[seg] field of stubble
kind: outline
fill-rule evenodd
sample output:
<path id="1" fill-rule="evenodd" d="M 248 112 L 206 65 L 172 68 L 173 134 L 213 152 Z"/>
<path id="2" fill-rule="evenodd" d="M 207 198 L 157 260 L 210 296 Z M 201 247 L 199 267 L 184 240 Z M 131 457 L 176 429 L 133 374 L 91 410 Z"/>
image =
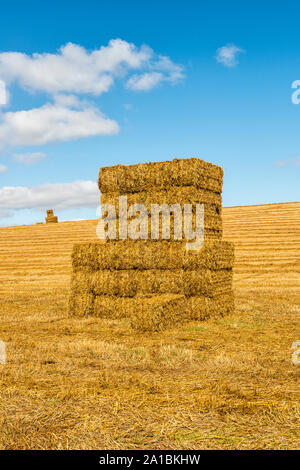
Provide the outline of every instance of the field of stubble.
<path id="1" fill-rule="evenodd" d="M 234 285 L 236 296 L 236 311 L 233 315 L 200 323 L 191 323 L 163 334 L 140 335 L 132 332 L 126 321 L 112 321 L 93 318 L 81 319 L 67 319 L 67 306 L 70 275 L 70 253 L 74 242 L 95 239 L 96 221 L 68 222 L 50 226 L 29 226 L 0 228 L 0 339 L 7 343 L 7 364 L 0 367 L 0 449 L 275 449 L 300 449 L 300 367 L 291 364 L 291 343 L 300 339 L 300 202 L 261 206 L 224 208 L 224 237 L 234 242 L 236 247 Z"/>

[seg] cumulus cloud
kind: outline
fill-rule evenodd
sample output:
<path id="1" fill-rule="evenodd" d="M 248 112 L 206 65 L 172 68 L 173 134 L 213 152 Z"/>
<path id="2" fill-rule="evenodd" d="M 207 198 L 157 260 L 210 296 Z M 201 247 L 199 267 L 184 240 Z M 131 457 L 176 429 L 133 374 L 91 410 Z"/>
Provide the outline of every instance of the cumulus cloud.
<path id="1" fill-rule="evenodd" d="M 245 51 L 239 47 L 238 47 L 233 44 L 228 44 L 217 49 L 216 60 L 220 63 L 227 67 L 233 67 L 238 64 L 237 56 L 241 53 Z"/>
<path id="2" fill-rule="evenodd" d="M 63 210 L 72 208 L 89 207 L 97 207 L 99 203 L 99 191 L 96 182 L 90 181 L 77 181 L 70 183 L 63 183 L 45 184 L 33 187 L 21 186 L 8 186 L 0 188 L 0 216 L 4 214 L 12 213 L 17 210 L 26 209 L 39 209 L 46 210 L 50 206 L 57 210 Z"/>
<path id="3" fill-rule="evenodd" d="M 43 91 L 53 94 L 61 92 L 78 93 L 88 93 L 99 95 L 109 90 L 116 77 L 122 77 L 133 70 L 148 69 L 161 72 L 166 78 L 173 76 L 172 80 L 178 75 L 182 75 L 182 68 L 171 61 L 168 57 L 156 55 L 152 49 L 145 45 L 139 47 L 120 39 L 112 39 L 108 44 L 90 52 L 80 45 L 69 43 L 61 47 L 56 54 L 45 53 L 29 55 L 17 52 L 10 52 L 0 53 L 0 75 L 7 83 L 18 82 L 20 86 L 27 89 Z"/>
<path id="4" fill-rule="evenodd" d="M 6 173 L 8 169 L 6 165 L 0 164 L 0 174 L 2 174 Z"/>
<path id="5" fill-rule="evenodd" d="M 47 156 L 45 153 L 39 152 L 31 152 L 33 153 L 15 154 L 13 156 L 14 160 L 18 162 L 23 163 L 27 165 L 31 165 L 36 163 L 41 160 L 42 160 Z"/>
<path id="6" fill-rule="evenodd" d="M 126 86 L 130 89 L 135 90 L 144 91 L 148 91 L 164 80 L 164 77 L 162 73 L 156 72 L 150 72 L 152 73 L 147 73 L 139 75 L 137 74 L 133 75 L 128 81 Z"/>
<path id="7" fill-rule="evenodd" d="M 66 107 L 80 108 L 85 103 L 76 96 L 71 94 L 55 94 L 54 96 L 54 100 L 56 104 L 61 106 Z"/>
<path id="8" fill-rule="evenodd" d="M 141 74 L 135 74 L 131 76 L 126 85 L 127 88 L 138 91 L 148 91 L 155 87 L 160 83 L 165 82 L 176 83 L 184 77 L 183 71 L 181 67 L 175 64 L 167 57 L 163 56 L 159 56 L 158 60 L 153 64 L 151 64 L 150 68 L 152 71 Z"/>
<path id="9" fill-rule="evenodd" d="M 125 86 L 130 89 L 147 91 L 163 82 L 175 83 L 184 76 L 182 67 L 172 62 L 169 57 L 158 55 L 149 47 L 145 45 L 140 47 L 119 39 L 110 40 L 108 44 L 92 51 L 88 51 L 80 45 L 69 43 L 61 47 L 57 53 L 36 53 L 32 55 L 16 52 L 6 52 L 0 53 L 0 77 L 5 80 L 6 86 L 16 82 L 19 86 L 26 90 L 49 93 L 54 101 L 49 102 L 38 108 L 4 113 L 0 115 L 0 146 L 10 145 L 15 146 L 41 145 L 61 141 L 65 141 L 99 135 L 109 135 L 116 134 L 119 130 L 118 124 L 101 113 L 99 109 L 89 103 L 78 98 L 77 94 L 87 94 L 100 95 L 110 89 L 116 78 L 125 78 Z"/>
<path id="10" fill-rule="evenodd" d="M 90 106 L 86 106 L 79 110 L 70 108 L 58 102 L 54 103 L 48 103 L 39 108 L 34 108 L 27 111 L 8 112 L 2 115 L 2 123 L 0 120 L 0 145 L 13 145 L 18 146 L 41 145 L 58 141 L 67 141 L 67 140 L 99 135 L 107 135 L 116 134 L 119 130 L 118 124 L 114 121 L 106 117 L 97 109 Z"/>

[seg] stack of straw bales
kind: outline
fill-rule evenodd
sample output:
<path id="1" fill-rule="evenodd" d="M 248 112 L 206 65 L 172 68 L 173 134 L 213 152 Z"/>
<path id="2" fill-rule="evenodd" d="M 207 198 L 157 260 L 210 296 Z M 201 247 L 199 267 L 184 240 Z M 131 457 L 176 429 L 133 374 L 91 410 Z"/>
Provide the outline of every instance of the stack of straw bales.
<path id="1" fill-rule="evenodd" d="M 99 188 L 102 194 L 100 202 L 114 204 L 118 212 L 119 195 L 126 195 L 128 207 L 135 203 L 143 203 L 151 214 L 151 204 L 198 204 L 204 204 L 205 242 L 201 250 L 187 250 L 184 235 L 182 240 L 173 240 L 171 231 L 171 240 L 129 240 L 109 240 L 75 245 L 72 254 L 73 271 L 71 284 L 70 315 L 75 316 L 95 315 L 104 318 L 130 318 L 132 328 L 138 331 L 161 331 L 173 325 L 191 320 L 202 320 L 215 315 L 224 315 L 234 310 L 234 301 L 232 287 L 232 271 L 234 259 L 233 245 L 222 240 L 222 203 L 221 199 L 223 170 L 219 167 L 195 158 L 163 162 L 101 168 L 99 176 Z"/>
<path id="2" fill-rule="evenodd" d="M 120 165 L 100 169 L 98 184 L 101 192 L 101 204 L 113 204 L 116 208 L 117 215 L 119 211 L 119 195 L 126 195 L 128 207 L 136 203 L 145 204 L 149 215 L 151 214 L 151 204 L 167 204 L 171 206 L 176 203 L 181 205 L 192 204 L 194 208 L 196 204 L 204 204 L 205 208 L 204 218 L 205 226 L 205 235 L 206 239 L 215 238 L 222 239 L 222 200 L 221 195 L 222 191 L 223 169 L 217 166 L 196 158 L 189 159 L 176 159 L 171 161 L 124 166 Z M 171 240 L 174 233 L 173 225 L 171 222 Z M 151 225 L 149 221 L 149 239 Z"/>
<path id="3" fill-rule="evenodd" d="M 47 217 L 45 218 L 46 224 L 51 223 L 58 223 L 58 217 L 54 215 L 53 209 L 49 209 L 48 211 L 47 209 Z"/>

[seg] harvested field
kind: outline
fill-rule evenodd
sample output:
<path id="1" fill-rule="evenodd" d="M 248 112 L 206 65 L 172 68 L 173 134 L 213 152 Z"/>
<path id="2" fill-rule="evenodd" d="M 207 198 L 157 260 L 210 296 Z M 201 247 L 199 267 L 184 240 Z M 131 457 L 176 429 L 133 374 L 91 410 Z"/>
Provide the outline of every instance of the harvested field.
<path id="1" fill-rule="evenodd" d="M 67 313 L 71 270 L 71 255 L 73 244 L 94 241 L 97 221 L 87 221 L 17 227 L 0 228 L 0 338 L 7 344 L 7 365 L 0 365 L 1 382 L 0 397 L 0 449 L 202 449 L 300 449 L 299 379 L 300 367 L 291 364 L 291 344 L 300 337 L 300 203 L 259 206 L 223 208 L 224 238 L 235 243 L 236 258 L 234 271 L 235 313 L 200 323 L 194 322 L 160 333 L 133 332 L 127 319 L 69 318 Z"/>

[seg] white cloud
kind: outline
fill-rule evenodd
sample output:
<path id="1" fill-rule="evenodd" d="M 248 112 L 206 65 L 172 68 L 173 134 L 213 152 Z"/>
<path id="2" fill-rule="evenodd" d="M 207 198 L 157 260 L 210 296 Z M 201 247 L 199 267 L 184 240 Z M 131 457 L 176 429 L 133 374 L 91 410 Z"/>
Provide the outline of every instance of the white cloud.
<path id="1" fill-rule="evenodd" d="M 34 164 L 43 159 L 47 156 L 45 153 L 39 152 L 34 152 L 32 153 L 18 154 L 14 154 L 13 157 L 15 161 L 26 164 L 26 165 L 30 165 Z"/>
<path id="2" fill-rule="evenodd" d="M 48 103 L 43 106 L 26 111 L 8 112 L 2 116 L 2 123 L 0 120 L 0 145 L 13 145 L 17 146 L 40 145 L 58 141 L 67 141 L 67 140 L 99 135 L 107 135 L 116 134 L 119 130 L 118 124 L 114 121 L 106 117 L 97 109 L 90 106 L 79 110 L 72 109 L 58 103 Z"/>
<path id="3" fill-rule="evenodd" d="M 227 67 L 233 67 L 238 64 L 237 56 L 241 53 L 245 51 L 244 50 L 238 47 L 233 44 L 228 44 L 217 49 L 216 61 L 220 63 Z"/>
<path id="4" fill-rule="evenodd" d="M 0 105 L 6 105 L 7 101 L 6 90 L 6 86 L 4 81 L 2 80 L 0 80 Z"/>
<path id="5" fill-rule="evenodd" d="M 284 160 L 281 160 L 274 163 L 277 167 L 281 168 L 285 166 L 289 166 L 291 165 L 296 166 L 300 166 L 300 157 L 296 158 L 292 158 Z"/>
<path id="6" fill-rule="evenodd" d="M 168 81 L 172 83 L 176 83 L 179 80 L 184 79 L 183 67 L 171 61 L 170 57 L 162 56 L 160 55 L 155 63 L 151 64 L 151 69 L 165 73 L 165 77 L 166 81 Z"/>
<path id="7" fill-rule="evenodd" d="M 153 50 L 145 45 L 139 47 L 120 39 L 110 40 L 108 44 L 92 51 L 87 51 L 84 47 L 71 43 L 62 46 L 57 53 L 36 53 L 32 55 L 16 52 L 8 52 L 0 53 L 0 77 L 5 80 L 6 85 L 16 82 L 25 90 L 46 92 L 52 95 L 55 103 L 49 102 L 38 108 L 2 113 L 0 117 L 0 147 L 5 145 L 18 146 L 41 145 L 61 141 L 65 141 L 99 135 L 110 135 L 118 133 L 119 127 L 117 123 L 103 115 L 99 110 L 87 102 L 79 99 L 75 94 L 88 94 L 99 95 L 109 90 L 113 84 L 116 78 L 126 78 L 126 87 L 131 89 L 148 91 L 162 82 L 175 83 L 184 76 L 182 67 L 172 62 L 170 58 L 155 54 Z"/>
<path id="8" fill-rule="evenodd" d="M 63 94 L 55 94 L 54 96 L 54 100 L 56 104 L 61 106 L 66 107 L 80 108 L 83 104 L 83 103 L 77 96 L 70 94 L 69 95 Z"/>
<path id="9" fill-rule="evenodd" d="M 69 43 L 61 47 L 56 54 L 45 53 L 41 54 L 36 53 L 31 56 L 23 53 L 15 52 L 0 53 L 0 75 L 8 84 L 15 81 L 22 87 L 26 89 L 43 91 L 53 94 L 62 92 L 79 93 L 91 93 L 97 96 L 108 91 L 114 82 L 115 77 L 122 77 L 132 70 L 146 69 L 155 71 L 159 71 L 165 75 L 166 79 L 175 80 L 176 76 L 182 76 L 182 67 L 173 63 L 168 57 L 156 55 L 152 49 L 145 45 L 139 47 L 120 39 L 110 40 L 107 46 L 103 46 L 90 52 L 80 45 Z"/>
<path id="10" fill-rule="evenodd" d="M 88 207 L 97 207 L 99 204 L 99 190 L 96 182 L 90 181 L 77 181 L 70 183 L 65 183 L 45 184 L 33 187 L 19 186 L 8 186 L 0 188 L 0 215 L 9 213 L 23 209 L 40 209 L 45 210 L 50 207 L 56 210 L 61 210 L 73 208 Z"/>
<path id="11" fill-rule="evenodd" d="M 135 74 L 131 76 L 126 85 L 127 88 L 137 91 L 149 91 L 160 83 L 165 82 L 176 83 L 184 77 L 182 67 L 173 63 L 168 57 L 163 56 L 159 56 L 158 60 L 153 64 L 150 65 L 150 69 L 154 71 L 142 73 L 144 74 Z"/>
<path id="12" fill-rule="evenodd" d="M 0 174 L 2 174 L 6 173 L 8 169 L 6 165 L 0 164 Z"/>
<path id="13" fill-rule="evenodd" d="M 150 72 L 152 73 L 147 73 L 139 75 L 135 74 L 128 80 L 127 84 L 127 88 L 138 91 L 148 91 L 164 80 L 164 77 L 162 73 L 156 72 Z"/>

